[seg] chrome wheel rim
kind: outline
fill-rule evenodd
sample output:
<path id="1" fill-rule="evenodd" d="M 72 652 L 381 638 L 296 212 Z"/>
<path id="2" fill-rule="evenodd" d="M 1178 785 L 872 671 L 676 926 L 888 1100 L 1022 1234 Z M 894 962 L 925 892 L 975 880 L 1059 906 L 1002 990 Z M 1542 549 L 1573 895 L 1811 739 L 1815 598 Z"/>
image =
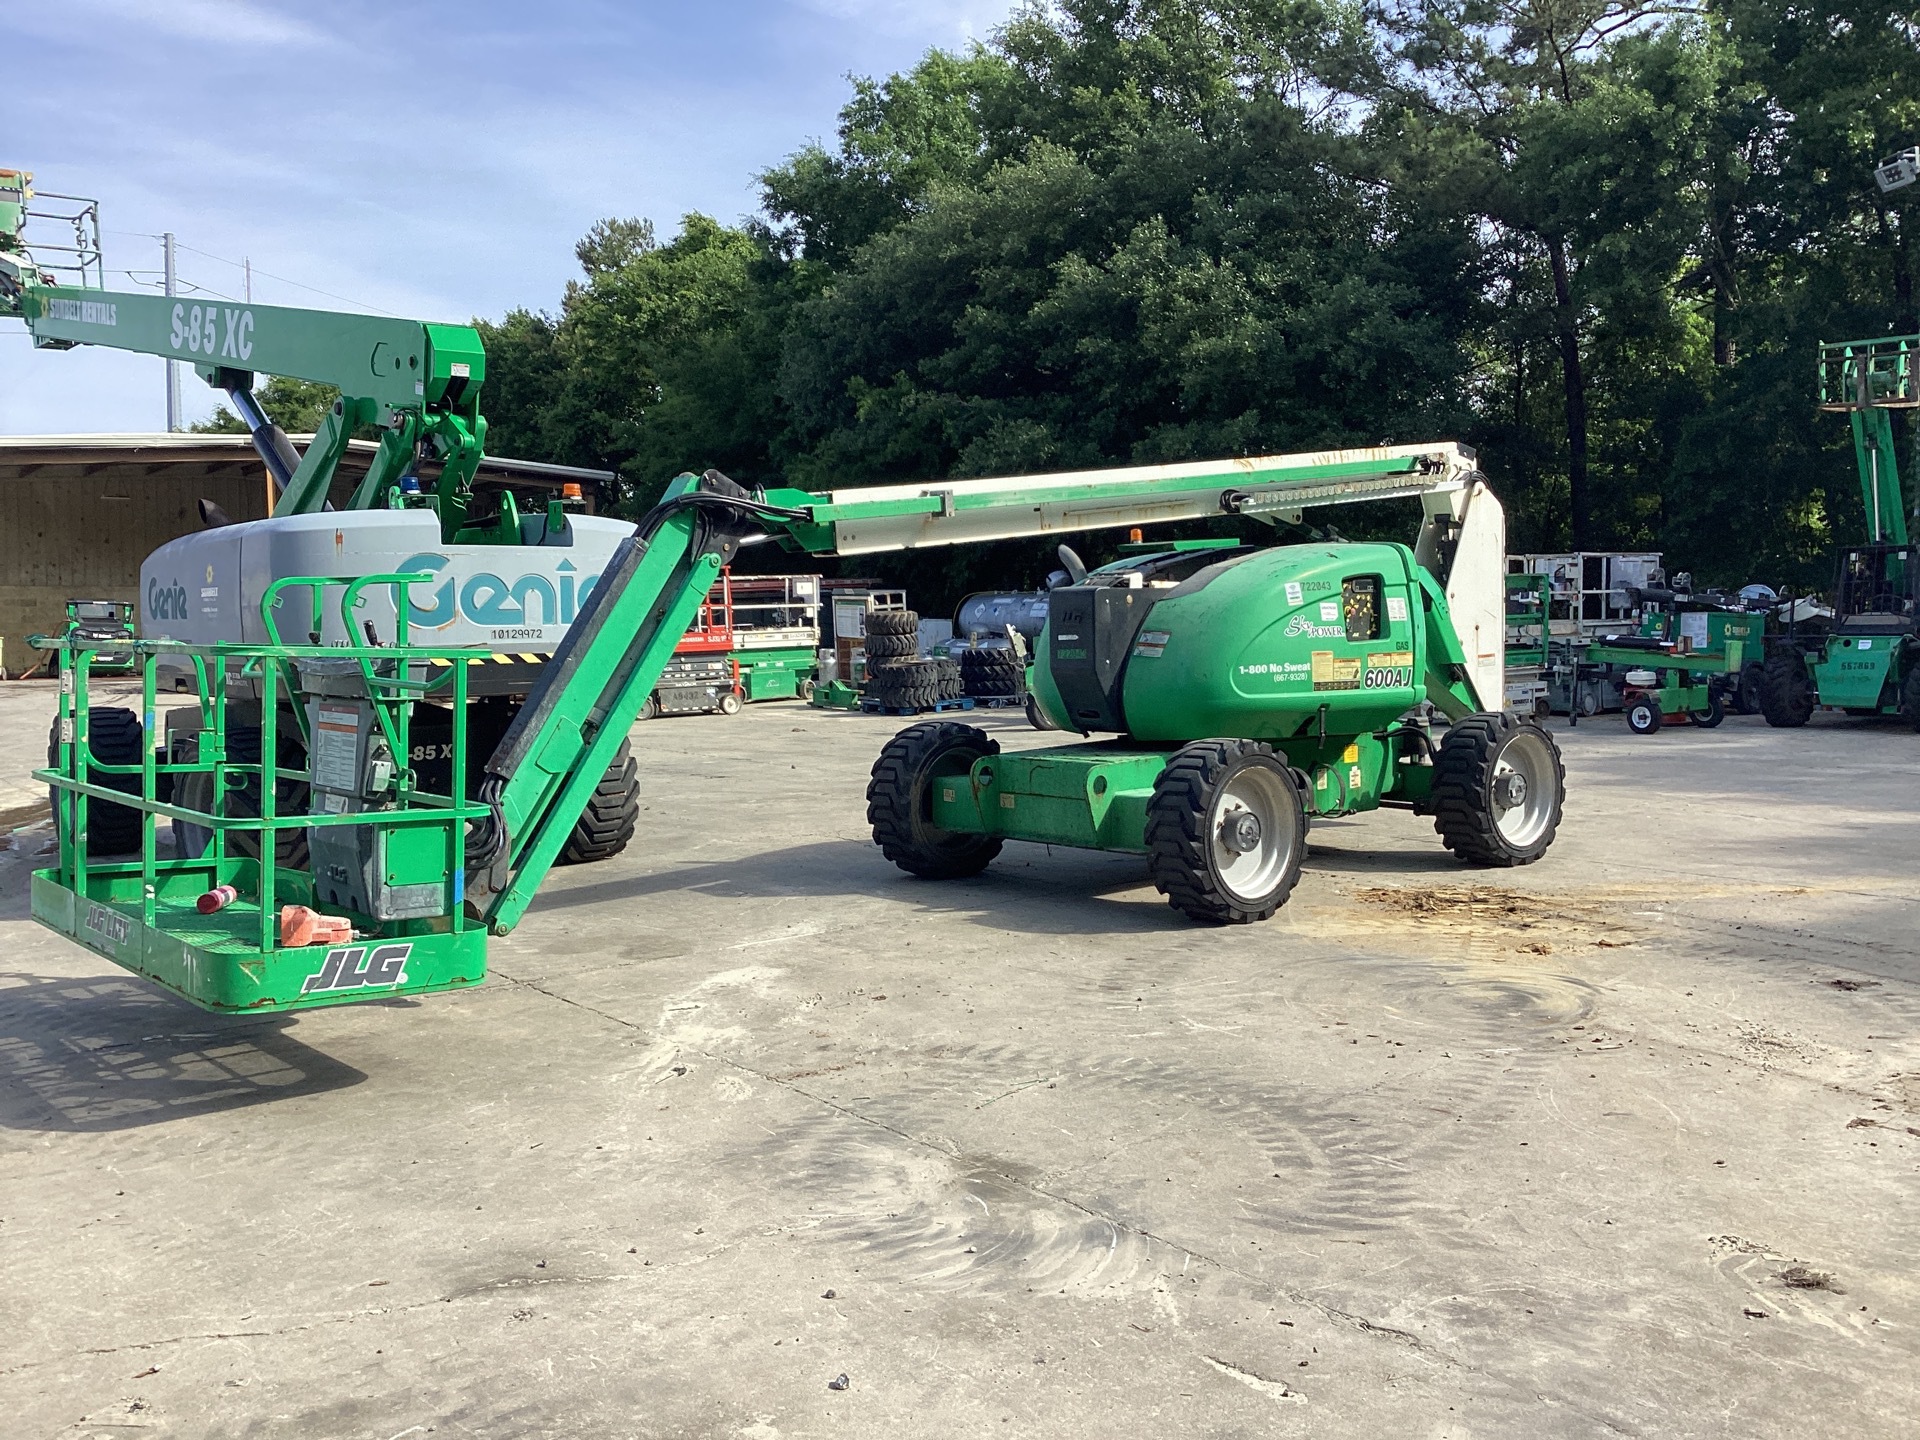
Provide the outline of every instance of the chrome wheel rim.
<path id="1" fill-rule="evenodd" d="M 1555 798 L 1555 768 L 1549 739 L 1539 733 L 1522 730 L 1512 736 L 1495 758 L 1492 786 L 1495 823 L 1503 839 L 1513 846 L 1524 848 L 1539 840 L 1550 825 Z"/>
<path id="2" fill-rule="evenodd" d="M 1262 902 L 1281 882 L 1291 861 L 1295 840 L 1292 793 L 1281 774 L 1265 765 L 1250 765 L 1234 773 L 1221 788 L 1207 817 L 1207 837 L 1213 867 L 1223 892 L 1241 902 Z"/>

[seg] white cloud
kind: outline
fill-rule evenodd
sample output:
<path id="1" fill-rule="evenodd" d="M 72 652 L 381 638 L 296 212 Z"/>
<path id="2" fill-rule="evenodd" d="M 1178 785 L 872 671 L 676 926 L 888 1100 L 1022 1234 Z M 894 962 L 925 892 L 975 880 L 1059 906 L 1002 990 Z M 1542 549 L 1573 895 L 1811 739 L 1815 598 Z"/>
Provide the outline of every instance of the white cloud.
<path id="1" fill-rule="evenodd" d="M 576 269 L 571 246 L 596 218 L 647 215 L 667 235 L 693 209 L 733 222 L 758 204 L 754 175 L 833 127 L 850 72 L 881 75 L 910 66 L 929 48 L 985 33 L 1006 16 L 1011 0 L 743 0 L 712 10 L 611 0 L 550 0 L 538 13 L 514 0 L 327 0 L 325 34 L 273 5 L 226 0 L 72 0 L 32 11 L 39 62 L 0 88 L 0 162 L 34 170 L 43 189 L 100 199 L 112 288 L 133 289 L 124 271 L 158 269 L 162 229 L 195 250 L 256 265 L 256 302 L 300 307 L 357 308 L 265 278 L 275 274 L 391 314 L 457 322 L 522 306 L 552 309 Z M 104 351 L 34 352 L 12 321 L 0 324 L 0 433 L 151 430 L 163 424 L 159 360 Z M 238 72 L 198 53 L 212 41 L 280 48 L 334 44 L 331 34 L 363 33 L 383 25 L 383 43 L 346 65 L 314 64 L 296 53 Z M 182 276 L 233 297 L 242 285 L 236 269 L 186 250 Z M 244 82 L 246 119 L 222 124 L 222 82 Z M 418 56 L 431 52 L 459 84 L 422 83 Z M 193 376 L 184 385 L 193 414 L 206 414 L 216 398 Z"/>
<path id="2" fill-rule="evenodd" d="M 69 0 L 69 4 L 48 12 L 69 34 L 89 11 L 97 21 L 115 23 L 189 41 L 258 48 L 313 47 L 331 43 L 324 31 L 253 0 Z"/>
<path id="3" fill-rule="evenodd" d="M 1019 7 L 1015 0 L 797 0 L 802 7 L 835 18 L 874 28 L 889 35 L 925 37 L 927 43 L 945 46 L 986 37 Z"/>

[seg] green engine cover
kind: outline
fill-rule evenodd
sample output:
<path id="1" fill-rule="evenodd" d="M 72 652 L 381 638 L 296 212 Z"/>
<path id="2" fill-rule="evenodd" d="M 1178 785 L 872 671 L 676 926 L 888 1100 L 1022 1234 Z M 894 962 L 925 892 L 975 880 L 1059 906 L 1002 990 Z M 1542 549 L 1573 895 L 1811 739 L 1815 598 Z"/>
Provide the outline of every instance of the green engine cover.
<path id="1" fill-rule="evenodd" d="M 1114 654 L 1124 731 L 1144 742 L 1177 744 L 1206 736 L 1280 740 L 1310 730 L 1349 736 L 1382 730 L 1424 697 L 1425 613 L 1414 557 L 1406 546 L 1384 543 L 1292 546 L 1253 552 L 1203 569 L 1175 586 L 1131 592 L 1146 606 L 1103 605 L 1092 612 L 1133 630 L 1123 658 Z M 1090 634 L 1082 623 L 1055 635 L 1056 622 L 1070 602 L 1056 590 L 1050 623 L 1041 637 L 1032 690 L 1048 717 L 1067 729 L 1112 729 L 1075 676 L 1091 654 L 1114 651 L 1114 636 Z"/>

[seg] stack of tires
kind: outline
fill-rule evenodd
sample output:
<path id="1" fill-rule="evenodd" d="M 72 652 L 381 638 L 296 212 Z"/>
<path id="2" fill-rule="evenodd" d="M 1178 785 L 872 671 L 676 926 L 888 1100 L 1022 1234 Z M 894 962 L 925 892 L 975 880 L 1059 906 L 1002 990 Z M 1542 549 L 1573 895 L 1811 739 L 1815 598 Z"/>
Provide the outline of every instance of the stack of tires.
<path id="1" fill-rule="evenodd" d="M 938 676 L 934 662 L 918 658 L 918 613 L 905 610 L 881 610 L 868 613 L 865 643 L 867 667 L 864 694 L 868 700 L 890 709 L 918 710 L 930 707 L 938 697 Z"/>
<path id="2" fill-rule="evenodd" d="M 973 648 L 961 653 L 961 674 L 964 695 L 978 699 L 1010 699 L 1020 697 L 1024 687 L 1024 670 L 1017 655 L 1010 647 Z"/>

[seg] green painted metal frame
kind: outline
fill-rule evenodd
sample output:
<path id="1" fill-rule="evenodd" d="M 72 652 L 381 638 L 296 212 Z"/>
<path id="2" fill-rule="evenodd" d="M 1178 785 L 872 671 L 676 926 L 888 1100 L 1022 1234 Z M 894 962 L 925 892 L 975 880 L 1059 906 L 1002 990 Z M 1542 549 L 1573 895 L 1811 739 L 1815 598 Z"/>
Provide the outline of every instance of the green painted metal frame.
<path id="1" fill-rule="evenodd" d="M 406 755 L 407 715 L 428 686 L 406 672 L 442 660 L 453 714 L 451 774 L 466 776 L 467 664 L 485 661 L 486 650 L 419 646 L 195 645 L 159 640 L 132 641 L 141 672 L 142 761 L 136 766 L 97 763 L 91 755 L 89 682 L 95 650 L 61 637 L 40 637 L 33 643 L 63 653 L 54 764 L 33 773 L 56 792 L 57 865 L 34 872 L 31 905 L 36 919 L 198 1005 L 217 1011 L 282 1011 L 479 984 L 485 973 L 485 933 L 464 916 L 466 824 L 489 813 L 460 794 L 438 796 L 416 789 L 409 770 L 395 774 L 395 809 L 324 814 L 278 814 L 275 780 L 311 780 L 311 774 L 279 765 L 278 714 L 301 660 L 357 662 L 396 756 Z M 383 922 L 355 915 L 356 948 L 406 945 L 404 981 L 348 991 L 309 984 L 340 948 L 279 946 L 278 904 L 314 904 L 310 874 L 237 854 L 233 836 L 252 832 L 257 854 L 272 855 L 280 831 L 337 825 L 441 828 L 445 843 L 445 914 L 435 918 Z M 190 761 L 159 758 L 157 662 L 162 653 L 190 659 L 202 722 Z M 103 800 L 142 812 L 139 860 L 94 862 L 87 854 L 88 808 Z M 257 681 L 261 700 L 260 761 L 248 764 L 228 758 L 228 679 Z M 197 859 L 160 859 L 157 821 L 184 821 L 210 832 L 209 848 Z M 162 780 L 198 773 L 211 775 L 214 803 L 208 812 L 158 798 Z M 289 579 L 287 585 L 339 586 L 347 609 L 368 584 L 410 584 L 417 576 Z M 192 902 L 218 884 L 233 884 L 243 898 L 210 916 L 199 915 Z M 251 779 L 257 786 L 259 815 L 235 815 L 228 804 L 233 790 Z M 140 777 L 137 795 L 101 783 L 101 776 Z"/>
<path id="2" fill-rule="evenodd" d="M 1908 502 L 1904 494 L 1889 410 L 1920 407 L 1920 334 L 1824 343 L 1819 346 L 1819 403 L 1822 410 L 1848 413 L 1871 543 L 1908 544 Z"/>
<path id="3" fill-rule="evenodd" d="M 1145 854 L 1146 815 L 1155 785 L 1175 750 L 1146 748 L 1121 740 L 988 755 L 931 778 L 929 803 L 931 823 L 948 831 L 1088 849 Z M 1309 814 L 1326 818 L 1368 811 L 1390 801 L 1413 806 L 1426 799 L 1430 778 L 1427 768 L 1400 764 L 1402 726 L 1379 734 L 1308 736 L 1276 742 L 1275 748 L 1307 778 L 1302 800 Z"/>
<path id="4" fill-rule="evenodd" d="M 1653 670 L 1659 678 L 1655 685 L 1642 687 L 1659 702 L 1663 715 L 1704 714 L 1712 707 L 1711 678 L 1739 674 L 1748 656 L 1744 640 L 1730 639 L 1722 651 L 1668 652 L 1591 644 L 1584 653 L 1583 664 Z"/>

